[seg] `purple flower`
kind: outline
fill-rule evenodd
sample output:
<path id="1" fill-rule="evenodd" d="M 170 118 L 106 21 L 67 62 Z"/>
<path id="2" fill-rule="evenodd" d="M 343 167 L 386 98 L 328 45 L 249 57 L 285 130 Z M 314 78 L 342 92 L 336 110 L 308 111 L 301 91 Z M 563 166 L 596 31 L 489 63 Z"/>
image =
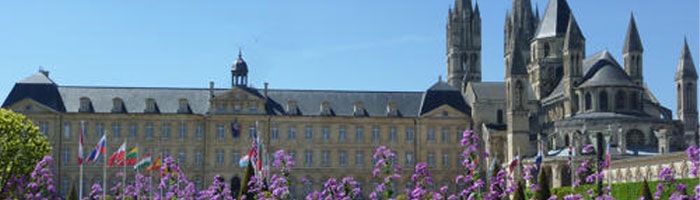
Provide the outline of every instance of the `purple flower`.
<path id="1" fill-rule="evenodd" d="M 588 153 L 592 152 L 593 148 L 593 145 L 591 144 L 587 144 L 589 145 L 584 146 L 583 151 L 584 153 Z"/>

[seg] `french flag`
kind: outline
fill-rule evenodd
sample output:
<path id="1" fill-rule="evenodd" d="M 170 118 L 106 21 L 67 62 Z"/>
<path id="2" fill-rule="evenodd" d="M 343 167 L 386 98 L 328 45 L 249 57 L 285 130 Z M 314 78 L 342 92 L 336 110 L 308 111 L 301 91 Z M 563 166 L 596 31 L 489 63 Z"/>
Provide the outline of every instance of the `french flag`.
<path id="1" fill-rule="evenodd" d="M 106 139 L 106 135 L 103 135 L 99 142 L 92 151 L 88 158 L 87 158 L 86 162 L 95 162 L 96 159 L 99 158 L 100 154 L 104 154 L 105 153 Z"/>

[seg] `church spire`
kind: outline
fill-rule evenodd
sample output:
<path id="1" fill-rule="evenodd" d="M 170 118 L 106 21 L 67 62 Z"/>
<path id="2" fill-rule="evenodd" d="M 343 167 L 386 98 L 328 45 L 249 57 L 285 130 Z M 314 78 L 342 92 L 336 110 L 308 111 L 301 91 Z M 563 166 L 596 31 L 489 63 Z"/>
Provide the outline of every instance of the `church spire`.
<path id="1" fill-rule="evenodd" d="M 687 39 L 684 40 L 684 45 L 682 50 L 679 64 L 677 70 L 675 79 L 678 80 L 687 78 L 693 80 L 697 80 L 698 76 L 695 67 L 691 52 L 690 51 L 687 41 Z"/>
<path id="2" fill-rule="evenodd" d="M 633 52 L 631 51 L 643 52 L 643 47 L 637 27 L 634 16 L 635 15 L 631 14 L 631 18 L 629 24 L 626 37 L 625 40 L 625 44 L 623 49 L 623 53 Z"/>
<path id="3" fill-rule="evenodd" d="M 565 50 L 574 49 L 578 49 L 581 47 L 581 43 L 585 42 L 585 38 L 582 33 L 573 15 L 573 14 L 570 15 L 569 20 L 565 37 L 564 48 Z"/>

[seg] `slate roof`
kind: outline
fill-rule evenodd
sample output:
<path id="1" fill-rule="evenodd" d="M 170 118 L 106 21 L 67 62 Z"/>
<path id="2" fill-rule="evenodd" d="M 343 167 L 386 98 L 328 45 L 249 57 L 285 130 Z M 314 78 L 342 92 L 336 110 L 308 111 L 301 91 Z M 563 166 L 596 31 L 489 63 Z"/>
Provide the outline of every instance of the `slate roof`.
<path id="1" fill-rule="evenodd" d="M 8 96 L 2 105 L 3 108 L 28 98 L 32 99 L 58 112 L 65 112 L 65 106 L 60 94 L 55 83 L 45 74 L 41 72 L 37 72 L 37 73 L 16 83 Z"/>
<path id="2" fill-rule="evenodd" d="M 479 100 L 492 100 L 505 101 L 506 97 L 506 87 L 505 82 L 472 82 L 470 84 L 474 94 L 476 95 L 475 99 Z M 537 100 L 534 91 L 531 86 L 528 85 L 527 90 L 528 100 Z"/>
<path id="3" fill-rule="evenodd" d="M 154 99 L 160 112 L 164 114 L 171 114 L 178 113 L 180 99 L 187 99 L 192 114 L 207 114 L 210 107 L 209 88 L 160 88 L 138 87 L 100 87 L 78 86 L 58 86 L 43 74 L 39 73 L 17 83 L 3 104 L 3 108 L 29 97 L 60 112 L 67 112 L 72 113 L 79 112 L 80 106 L 80 99 L 84 97 L 90 99 L 92 106 L 92 111 L 96 113 L 111 113 L 113 109 L 113 102 L 114 98 L 120 98 L 127 113 L 145 113 L 147 99 Z M 313 90 L 294 90 L 272 89 L 268 90 L 267 103 L 265 107 L 267 114 L 276 115 L 286 115 L 287 104 L 292 100 L 296 102 L 297 108 L 295 115 L 317 116 L 322 114 L 320 107 L 323 102 L 329 103 L 334 116 L 355 116 L 354 107 L 360 101 L 365 109 L 361 116 L 380 117 L 388 116 L 387 109 L 388 105 L 395 104 L 395 108 L 401 117 L 417 117 L 438 107 L 446 104 L 469 115 L 471 111 L 459 89 L 450 86 L 443 82 L 439 82 L 426 91 L 406 92 Z M 255 88 L 240 87 L 244 90 L 259 97 L 264 98 L 263 91 Z M 214 96 L 224 94 L 228 89 L 215 89 Z"/>
<path id="4" fill-rule="evenodd" d="M 605 86 L 636 86 L 608 51 L 601 51 L 583 60 L 583 70 L 584 76 L 581 83 L 578 87 Z M 543 98 L 544 102 L 554 99 L 564 94 L 564 81 L 562 78 L 553 91 L 547 97 Z"/>
<path id="5" fill-rule="evenodd" d="M 441 106 L 446 104 L 462 112 L 466 115 L 471 115 L 471 108 L 467 104 L 460 90 L 447 84 L 448 83 L 440 81 L 435 84 L 424 93 L 421 101 L 420 112 L 420 116 L 435 109 Z"/>
<path id="6" fill-rule="evenodd" d="M 544 16 L 538 27 L 535 35 L 535 39 L 545 38 L 552 37 L 559 37 L 564 36 L 567 30 L 567 25 L 571 14 L 571 10 L 566 0 L 550 0 L 548 5 L 545 11 Z"/>

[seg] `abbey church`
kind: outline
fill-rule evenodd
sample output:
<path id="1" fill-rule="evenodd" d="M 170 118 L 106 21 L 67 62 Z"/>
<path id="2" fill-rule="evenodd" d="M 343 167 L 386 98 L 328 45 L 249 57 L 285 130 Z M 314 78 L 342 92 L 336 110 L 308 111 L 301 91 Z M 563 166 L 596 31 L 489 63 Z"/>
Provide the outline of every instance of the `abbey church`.
<path id="1" fill-rule="evenodd" d="M 482 30 L 479 6 L 468 0 L 455 0 L 446 23 L 446 50 L 447 80 L 435 82 L 431 87 L 412 92 L 382 91 L 275 89 L 274 81 L 261 88 L 252 87 L 247 80 L 255 78 L 255 70 L 266 67 L 246 62 L 242 53 L 223 70 L 230 71 L 231 83 L 204 82 L 203 87 L 182 88 L 98 86 L 71 86 L 54 82 L 47 71 L 41 71 L 17 82 L 1 107 L 27 115 L 51 141 L 56 165 L 58 191 L 65 195 L 72 184 L 78 184 L 78 142 L 81 131 L 85 136 L 85 146 L 90 147 L 106 134 L 109 154 L 126 140 L 130 149 L 138 145 L 140 153 L 172 157 L 200 189 L 218 173 L 237 189 L 245 172 L 238 162 L 248 151 L 257 136 L 270 153 L 283 148 L 296 162 L 292 180 L 305 179 L 309 182 L 292 184 L 290 191 L 300 198 L 321 186 L 330 177 L 354 176 L 363 189 L 371 189 L 383 181 L 371 176 L 373 165 L 372 153 L 379 146 L 388 146 L 398 156 L 394 162 L 407 167 L 423 161 L 429 166 L 438 185 L 448 185 L 452 189 L 463 187 L 454 183 L 454 174 L 461 172 L 462 147 L 458 144 L 464 130 L 471 129 L 482 137 L 482 150 L 492 156 L 484 160 L 505 164 L 521 157 L 526 162 L 539 153 L 543 155 L 546 168 L 553 174 L 552 181 L 554 187 L 571 185 L 573 177 L 567 163 L 571 156 L 582 158 L 591 155 L 581 151 L 584 145 L 593 144 L 598 152 L 609 144 L 613 163 L 610 171 L 615 182 L 631 182 L 653 177 L 657 166 L 671 165 L 681 171 L 688 170 L 681 151 L 698 141 L 697 74 L 687 43 L 681 46 L 675 81 L 678 105 L 675 117 L 671 109 L 664 107 L 644 84 L 644 33 L 639 33 L 633 15 L 629 20 L 622 58 L 615 58 L 608 52 L 586 52 L 586 42 L 595 43 L 595 38 L 586 38 L 585 27 L 580 27 L 566 0 L 550 0 L 541 17 L 537 9 L 533 10 L 530 0 L 512 0 L 512 7 L 506 16 L 504 28 L 504 66 L 490 66 L 486 69 L 504 69 L 504 80 L 482 81 Z M 102 181 L 102 163 L 85 165 L 85 185 Z M 397 189 L 411 187 L 410 170 L 405 170 Z M 108 172 L 108 184 L 118 184 L 115 170 Z"/>

